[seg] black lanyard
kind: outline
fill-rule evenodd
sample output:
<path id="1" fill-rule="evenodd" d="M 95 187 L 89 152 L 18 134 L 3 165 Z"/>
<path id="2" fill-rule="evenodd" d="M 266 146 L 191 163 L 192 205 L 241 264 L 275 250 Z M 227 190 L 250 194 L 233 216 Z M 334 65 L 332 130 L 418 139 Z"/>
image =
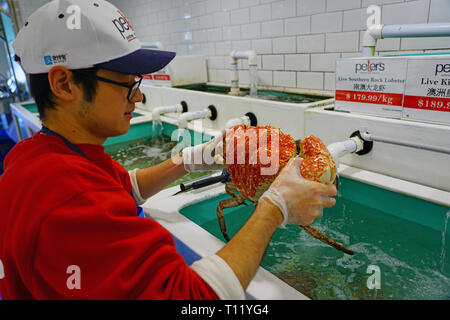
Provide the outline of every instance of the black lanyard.
<path id="1" fill-rule="evenodd" d="M 51 135 L 59 138 L 62 139 L 65 144 L 72 150 L 82 156 L 88 160 L 90 160 L 79 148 L 65 138 L 59 134 L 55 132 L 44 126 L 43 126 L 41 130 L 39 131 L 42 133 Z M 138 215 L 140 215 L 140 210 L 142 210 L 137 204 L 136 207 L 137 205 Z"/>
<path id="2" fill-rule="evenodd" d="M 87 159 L 90 160 L 80 149 L 65 138 L 59 134 L 51 130 L 44 126 L 43 126 L 41 130 L 39 131 L 42 133 L 47 134 L 58 137 L 58 138 L 62 139 L 65 144 L 72 150 Z"/>

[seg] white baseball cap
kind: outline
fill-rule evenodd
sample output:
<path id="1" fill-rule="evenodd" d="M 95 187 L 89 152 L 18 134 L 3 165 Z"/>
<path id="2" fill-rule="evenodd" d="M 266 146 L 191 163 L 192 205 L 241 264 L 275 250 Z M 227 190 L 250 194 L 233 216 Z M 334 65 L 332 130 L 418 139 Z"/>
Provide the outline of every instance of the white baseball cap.
<path id="1" fill-rule="evenodd" d="M 13 46 L 16 55 L 24 71 L 29 74 L 48 73 L 53 66 L 60 65 L 72 69 L 79 69 L 95 67 L 127 74 L 145 74 L 152 73 L 161 69 L 169 63 L 175 56 L 174 52 L 151 49 L 142 49 L 132 27 L 121 11 L 109 2 L 102 0 L 54 0 L 41 7 L 30 16 L 18 34 Z"/>

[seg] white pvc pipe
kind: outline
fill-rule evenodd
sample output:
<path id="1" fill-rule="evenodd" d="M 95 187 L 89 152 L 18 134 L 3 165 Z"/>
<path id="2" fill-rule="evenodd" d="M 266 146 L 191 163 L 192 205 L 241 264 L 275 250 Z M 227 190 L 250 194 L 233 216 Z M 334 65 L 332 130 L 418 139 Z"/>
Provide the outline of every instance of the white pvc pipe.
<path id="1" fill-rule="evenodd" d="M 359 137 L 355 136 L 347 140 L 339 142 L 333 143 L 327 146 L 327 148 L 330 153 L 335 161 L 336 161 L 340 158 L 348 154 L 354 153 L 362 150 L 363 148 L 363 142 Z"/>
<path id="2" fill-rule="evenodd" d="M 381 34 L 381 38 L 387 38 L 410 37 L 441 37 L 450 36 L 450 23 L 435 23 L 431 24 L 415 24 L 399 25 L 395 25 L 383 26 Z"/>
<path id="3" fill-rule="evenodd" d="M 437 146 L 432 146 L 418 143 L 402 141 L 397 140 L 389 138 L 381 137 L 371 134 L 367 132 L 367 128 L 364 127 L 359 130 L 360 135 L 363 139 L 367 141 L 374 141 L 403 146 L 425 150 L 437 152 L 441 153 L 450 154 L 450 148 L 443 147 Z"/>
<path id="4" fill-rule="evenodd" d="M 198 111 L 192 112 L 188 112 L 182 113 L 178 119 L 178 125 L 179 129 L 186 129 L 187 127 L 188 121 L 199 119 L 211 118 L 212 114 L 211 110 L 207 107 L 206 109 Z"/>
<path id="5" fill-rule="evenodd" d="M 238 59 L 248 59 L 248 63 L 249 67 L 253 66 L 257 67 L 257 58 L 255 50 L 240 51 L 234 50 L 230 54 L 230 59 L 231 81 L 231 87 L 230 94 L 239 94 L 239 86 L 238 63 Z"/>
<path id="6" fill-rule="evenodd" d="M 152 110 L 152 120 L 157 121 L 159 121 L 161 118 L 161 114 L 170 113 L 181 113 L 183 110 L 183 108 L 181 104 L 177 104 L 175 105 L 167 106 L 157 107 Z"/>
<path id="7" fill-rule="evenodd" d="M 416 24 L 394 25 L 390 25 L 386 26 L 382 25 L 372 25 L 368 28 L 363 37 L 363 43 L 362 56 L 373 56 L 375 52 L 375 47 L 378 39 L 388 38 L 415 37 L 441 37 L 450 36 L 450 23 L 434 23 L 432 24 Z"/>

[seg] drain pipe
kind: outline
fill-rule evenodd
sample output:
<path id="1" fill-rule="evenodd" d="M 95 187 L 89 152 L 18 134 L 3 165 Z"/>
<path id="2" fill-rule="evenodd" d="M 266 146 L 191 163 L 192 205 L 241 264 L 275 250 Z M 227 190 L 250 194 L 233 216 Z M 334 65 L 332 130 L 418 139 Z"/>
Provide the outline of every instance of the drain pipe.
<path id="1" fill-rule="evenodd" d="M 209 107 L 199 111 L 182 113 L 178 119 L 178 125 L 179 129 L 186 129 L 187 127 L 188 121 L 190 121 L 200 119 L 204 119 L 208 118 L 211 120 L 215 120 L 217 117 L 217 109 L 213 106 L 215 105 L 210 105 Z"/>
<path id="2" fill-rule="evenodd" d="M 185 101 L 181 101 L 179 104 L 168 106 L 157 107 L 152 110 L 152 120 L 157 121 L 161 120 L 161 116 L 162 114 L 171 113 L 183 113 L 187 112 L 188 109 L 187 104 Z"/>
<path id="3" fill-rule="evenodd" d="M 351 138 L 344 141 L 336 142 L 328 145 L 327 148 L 334 160 L 337 168 L 339 168 L 339 162 L 340 158 L 348 154 L 356 153 L 357 154 L 364 154 L 370 151 L 371 147 L 368 146 L 366 142 L 356 135 L 349 137 Z"/>
<path id="4" fill-rule="evenodd" d="M 431 24 L 416 24 L 394 25 L 386 25 L 377 24 L 369 26 L 363 37 L 363 41 L 362 56 L 374 56 L 376 44 L 378 39 L 391 38 L 400 38 L 423 37 L 443 37 L 450 36 L 450 23 L 433 23 Z"/>
<path id="5" fill-rule="evenodd" d="M 239 95 L 240 91 L 239 86 L 238 63 L 238 59 L 248 59 L 248 63 L 249 67 L 257 67 L 257 62 L 256 53 L 254 50 L 240 51 L 233 50 L 230 55 L 230 70 L 232 71 L 231 76 L 231 89 L 229 94 L 234 95 Z"/>
<path id="6" fill-rule="evenodd" d="M 369 133 L 366 127 L 362 127 L 359 131 L 359 133 L 363 140 L 368 141 L 374 141 L 403 146 L 414 148 L 441 153 L 450 154 L 450 148 L 442 147 L 438 146 L 434 146 L 411 142 L 395 140 L 390 138 L 380 137 Z"/>
<path id="7" fill-rule="evenodd" d="M 237 125 L 243 125 L 252 126 L 256 126 L 257 124 L 257 119 L 255 115 L 251 112 L 247 112 L 244 116 L 238 118 L 234 118 L 227 121 L 225 125 L 225 128 L 228 129 Z"/>
<path id="8" fill-rule="evenodd" d="M 358 136 L 354 136 L 347 140 L 333 143 L 327 146 L 327 148 L 334 160 L 337 160 L 344 156 L 348 154 L 355 153 L 362 151 L 364 148 L 364 141 L 360 138 Z"/>

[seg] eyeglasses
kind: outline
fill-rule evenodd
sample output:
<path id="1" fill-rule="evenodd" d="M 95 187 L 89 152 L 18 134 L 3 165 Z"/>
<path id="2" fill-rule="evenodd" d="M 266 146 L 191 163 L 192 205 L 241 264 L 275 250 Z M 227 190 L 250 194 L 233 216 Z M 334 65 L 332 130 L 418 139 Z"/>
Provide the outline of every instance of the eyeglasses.
<path id="1" fill-rule="evenodd" d="M 120 82 L 115 81 L 95 75 L 82 71 L 76 70 L 72 70 L 72 72 L 74 72 L 78 74 L 80 74 L 87 77 L 94 78 L 101 81 L 117 85 L 128 88 L 129 90 L 127 95 L 127 99 L 130 101 L 135 97 L 137 93 L 143 79 L 143 76 L 138 75 L 139 80 L 136 81 L 132 84 L 128 84 Z"/>

